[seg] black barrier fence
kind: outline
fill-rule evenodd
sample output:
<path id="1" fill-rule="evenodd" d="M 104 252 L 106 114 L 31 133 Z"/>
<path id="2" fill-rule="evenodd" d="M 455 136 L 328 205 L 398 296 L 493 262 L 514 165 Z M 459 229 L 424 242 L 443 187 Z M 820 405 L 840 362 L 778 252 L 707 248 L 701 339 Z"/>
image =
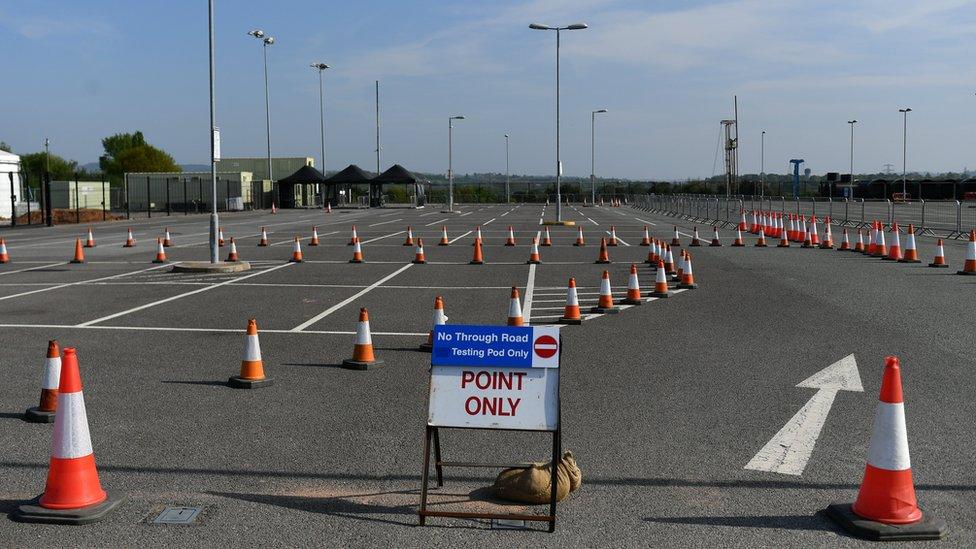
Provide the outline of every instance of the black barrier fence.
<path id="1" fill-rule="evenodd" d="M 113 204 L 120 204 L 121 189 L 104 178 L 94 178 L 89 174 L 75 174 L 63 180 L 49 180 L 42 174 L 35 174 L 22 171 L 3 174 L 5 180 L 0 185 L 0 225 L 8 226 L 94 222 L 118 218 L 117 214 L 113 214 Z"/>

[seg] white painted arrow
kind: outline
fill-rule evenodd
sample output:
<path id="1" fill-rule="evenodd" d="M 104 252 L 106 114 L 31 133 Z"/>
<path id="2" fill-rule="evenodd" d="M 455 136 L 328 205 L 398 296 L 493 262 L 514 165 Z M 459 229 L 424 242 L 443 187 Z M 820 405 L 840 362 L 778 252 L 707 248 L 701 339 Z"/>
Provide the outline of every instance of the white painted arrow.
<path id="1" fill-rule="evenodd" d="M 801 382 L 796 387 L 819 389 L 816 393 L 752 459 L 744 468 L 790 475 L 801 475 L 812 454 L 813 450 L 837 393 L 841 390 L 863 392 L 854 354 L 845 357 Z"/>

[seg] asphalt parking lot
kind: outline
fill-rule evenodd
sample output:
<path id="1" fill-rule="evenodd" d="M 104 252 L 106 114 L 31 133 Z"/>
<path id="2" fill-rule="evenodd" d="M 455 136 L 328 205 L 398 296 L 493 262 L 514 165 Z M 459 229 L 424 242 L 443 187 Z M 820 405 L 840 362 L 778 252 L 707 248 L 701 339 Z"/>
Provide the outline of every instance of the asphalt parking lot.
<path id="1" fill-rule="evenodd" d="M 552 323 L 561 315 L 568 277 L 576 277 L 584 310 L 595 304 L 602 271 L 609 270 L 615 298 L 624 296 L 631 262 L 638 263 L 642 291 L 653 289 L 654 272 L 642 264 L 648 249 L 639 245 L 646 224 L 652 237 L 670 241 L 675 223 L 686 246 L 693 227 L 686 222 L 628 207 L 564 207 L 564 216 L 582 225 L 588 245 L 575 248 L 576 227 L 551 227 L 553 246 L 541 248 L 542 264 L 526 265 L 531 243 L 555 205 L 462 205 L 460 214 L 442 214 L 437 208 L 256 212 L 222 215 L 222 228 L 253 269 L 233 275 L 176 274 L 153 262 L 155 238 L 168 226 L 174 242 L 166 251 L 171 262 L 206 259 L 207 219 L 199 215 L 132 221 L 137 247 L 124 249 L 126 222 L 94 225 L 97 247 L 85 250 L 86 264 L 68 264 L 83 227 L 2 229 L 12 261 L 0 267 L 0 362 L 6 374 L 0 389 L 0 512 L 9 512 L 44 489 L 52 426 L 22 422 L 23 409 L 35 405 L 48 339 L 78 348 L 92 440 L 103 487 L 125 499 L 105 521 L 77 528 L 0 522 L 0 546 L 169 546 L 192 545 L 298 546 L 481 546 L 491 544 L 549 546 L 845 547 L 862 545 L 820 514 L 830 502 L 854 500 L 863 471 L 885 355 L 901 357 L 913 471 L 922 508 L 947 520 L 951 531 L 943 546 L 976 545 L 975 475 L 972 470 L 975 277 L 955 276 L 965 257 L 965 241 L 946 241 L 947 269 L 929 269 L 935 239 L 918 237 L 920 265 L 897 264 L 839 251 L 765 248 L 728 246 L 734 234 L 722 231 L 724 246 L 691 248 L 697 288 L 563 328 L 562 397 L 563 447 L 573 451 L 583 472 L 583 488 L 559 506 L 557 532 L 491 530 L 488 521 L 435 519 L 416 527 L 430 355 L 415 350 L 427 337 L 435 295 L 444 297 L 449 323 L 505 324 L 511 286 L 519 287 L 528 324 Z M 745 468 L 747 464 L 816 391 L 795 385 L 853 353 L 864 392 L 839 391 L 800 475 Z M 445 451 L 455 458 L 518 461 L 547 459 L 549 439 L 545 434 L 453 432 L 444 435 Z M 504 507 L 478 496 L 496 470 L 451 471 L 432 503 L 443 509 Z M 265 370 L 276 384 L 258 391 L 227 389 L 226 378 L 238 372 L 247 318 L 258 319 Z M 376 353 L 386 364 L 364 372 L 338 367 L 353 351 L 359 307 L 368 307 Z M 189 526 L 154 525 L 151 520 L 166 506 L 201 506 L 200 520 Z M 595 265 L 599 243 L 613 225 L 621 243 L 609 251 L 613 264 Z M 413 265 L 414 248 L 403 245 L 408 225 L 424 242 L 428 264 Z M 475 227 L 483 228 L 485 265 L 469 265 Z M 351 265 L 350 226 L 356 225 L 366 262 Z M 301 238 L 305 262 L 289 263 L 294 236 Z M 271 246 L 257 247 L 261 227 L 267 227 Z M 322 245 L 306 246 L 315 225 Z M 445 225 L 452 245 L 436 246 Z M 503 246 L 512 225 L 518 246 Z"/>

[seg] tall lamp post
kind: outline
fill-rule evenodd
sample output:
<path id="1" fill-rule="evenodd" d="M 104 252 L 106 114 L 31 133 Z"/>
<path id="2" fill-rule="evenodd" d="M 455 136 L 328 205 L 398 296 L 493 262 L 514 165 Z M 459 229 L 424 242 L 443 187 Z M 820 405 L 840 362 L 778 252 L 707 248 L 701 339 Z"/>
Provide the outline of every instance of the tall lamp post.
<path id="1" fill-rule="evenodd" d="M 324 176 L 326 173 L 326 160 L 324 140 L 324 102 L 323 79 L 323 71 L 331 67 L 328 64 L 320 62 L 316 63 L 312 63 L 310 66 L 318 71 L 319 81 L 320 125 L 321 169 Z M 323 185 L 320 191 L 324 207 L 325 201 L 325 188 Z"/>
<path id="2" fill-rule="evenodd" d="M 556 165 L 556 217 L 556 223 L 562 223 L 561 208 L 561 198 L 560 183 L 562 172 L 562 166 L 560 156 L 560 96 L 559 92 L 560 74 L 560 32 L 564 30 L 582 30 L 588 28 L 588 24 L 582 23 L 573 24 L 563 27 L 556 27 L 534 23 L 531 23 L 528 28 L 535 30 L 551 30 L 556 32 Z"/>
<path id="3" fill-rule="evenodd" d="M 266 36 L 263 30 L 257 29 L 247 32 L 247 34 L 262 41 L 263 46 L 264 76 L 266 103 L 266 125 L 267 147 L 267 162 L 268 176 L 269 180 L 274 181 L 271 152 L 270 108 L 269 89 L 268 73 L 267 50 L 270 45 L 274 44 L 275 40 L 273 36 Z"/>
<path id="4" fill-rule="evenodd" d="M 597 110 L 591 111 L 591 173 L 590 177 L 591 187 L 591 204 L 595 205 L 595 114 L 608 113 L 607 109 L 603 108 Z"/>
<path id="5" fill-rule="evenodd" d="M 449 117 L 449 155 L 448 178 L 449 187 L 448 192 L 448 212 L 454 212 L 453 205 L 454 205 L 453 190 L 453 164 L 452 160 L 453 154 L 453 124 L 454 120 L 463 120 L 466 118 L 462 115 L 458 115 Z"/>
<path id="6" fill-rule="evenodd" d="M 509 203 L 511 201 L 510 194 L 510 180 L 509 157 L 509 145 L 510 137 L 508 133 L 504 134 L 505 140 L 506 173 L 505 194 L 506 199 L 506 203 Z"/>
<path id="7" fill-rule="evenodd" d="M 902 193 L 902 200 L 907 201 L 907 186 L 906 182 L 907 172 L 907 114 L 913 110 L 907 107 L 899 110 L 899 112 L 903 114 L 903 176 L 902 180 L 903 184 Z"/>
<path id="8" fill-rule="evenodd" d="M 850 125 L 850 160 L 849 183 L 851 189 L 850 193 L 850 197 L 853 198 L 854 184 L 853 170 L 854 152 L 854 126 L 858 121 L 854 119 L 846 122 Z"/>
<path id="9" fill-rule="evenodd" d="M 765 173 L 764 172 L 764 138 L 766 131 L 762 129 L 761 136 L 761 161 L 760 184 L 760 192 L 761 198 L 764 197 L 764 191 L 765 187 L 764 180 Z"/>
<path id="10" fill-rule="evenodd" d="M 209 26 L 209 111 L 211 131 L 210 144 L 211 159 L 210 163 L 212 195 L 212 204 L 209 233 L 210 263 L 215 264 L 219 262 L 218 236 L 219 224 L 217 209 L 217 189 L 216 164 L 219 157 L 219 135 L 216 123 L 215 98 L 215 49 L 214 26 L 214 0 L 209 0 L 208 22 Z"/>

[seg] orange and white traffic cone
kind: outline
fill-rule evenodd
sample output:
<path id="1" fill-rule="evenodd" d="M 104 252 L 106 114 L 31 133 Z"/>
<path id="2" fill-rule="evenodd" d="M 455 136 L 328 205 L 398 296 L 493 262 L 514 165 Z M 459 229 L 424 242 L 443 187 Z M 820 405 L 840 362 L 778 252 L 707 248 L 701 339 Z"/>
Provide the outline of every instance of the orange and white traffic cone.
<path id="1" fill-rule="evenodd" d="M 924 513 L 918 506 L 914 486 L 907 435 L 899 358 L 893 356 L 886 357 L 879 399 L 864 473 L 857 498 L 853 504 L 831 504 L 826 513 L 853 534 L 872 540 L 917 540 L 940 539 L 946 535 L 947 527 L 944 521 Z"/>
<path id="2" fill-rule="evenodd" d="M 327 203 L 326 206 L 326 213 L 330 214 L 332 213 L 331 204 L 332 203 Z"/>
<path id="3" fill-rule="evenodd" d="M 233 388 L 246 389 L 265 387 L 273 384 L 273 380 L 265 376 L 256 320 L 252 318 L 248 320 L 245 338 L 245 342 L 240 371 L 240 375 L 229 378 L 228 385 Z"/>
<path id="4" fill-rule="evenodd" d="M 120 500 L 108 494 L 101 487 L 94 456 L 87 417 L 76 350 L 70 347 L 65 348 L 58 389 L 56 417 L 54 423 L 52 448 L 44 493 L 35 500 L 20 506 L 12 513 L 16 521 L 61 524 L 88 524 L 102 519 Z"/>
<path id="5" fill-rule="evenodd" d="M 449 240 L 446 226 L 442 226 L 442 236 L 438 244 L 440 246 L 447 246 L 451 245 Z"/>
<path id="6" fill-rule="evenodd" d="M 843 230 L 843 239 L 840 246 L 838 247 L 838 251 L 851 251 L 851 249 L 848 232 L 845 227 Z"/>
<path id="7" fill-rule="evenodd" d="M 934 258 L 932 263 L 929 264 L 929 267 L 938 268 L 948 268 L 948 264 L 945 259 L 943 241 L 940 237 L 937 242 L 936 254 Z"/>
<path id="8" fill-rule="evenodd" d="M 701 245 L 699 238 L 697 226 L 696 225 L 693 229 L 693 237 L 691 243 L 688 245 L 691 247 L 700 247 Z"/>
<path id="9" fill-rule="evenodd" d="M 433 318 L 432 323 L 434 327 L 441 325 L 445 325 L 448 319 L 444 311 L 445 309 L 443 300 L 441 296 L 436 296 L 435 298 Z M 419 345 L 419 350 L 427 352 L 432 352 L 433 343 L 434 329 L 432 328 L 429 332 L 428 338 L 426 342 Z"/>
<path id="10" fill-rule="evenodd" d="M 320 244 L 319 236 L 317 232 L 317 226 L 313 226 L 312 235 L 309 244 L 309 246 L 319 246 Z"/>
<path id="11" fill-rule="evenodd" d="M 48 347 L 42 383 L 40 401 L 38 406 L 27 409 L 24 415 L 25 421 L 36 423 L 50 423 L 54 421 L 57 409 L 58 389 L 60 379 L 61 365 L 60 350 L 57 340 L 50 340 Z"/>
<path id="12" fill-rule="evenodd" d="M 303 256 L 301 248 L 300 241 L 298 236 L 295 236 L 293 244 L 293 252 L 291 257 L 290 262 L 297 263 L 303 262 Z"/>
<path id="13" fill-rule="evenodd" d="M 719 235 L 717 226 L 713 226 L 713 238 L 709 246 L 712 247 L 721 247 L 722 245 Z"/>
<path id="14" fill-rule="evenodd" d="M 92 248 L 96 247 L 95 240 L 93 234 L 93 228 L 89 227 L 86 241 L 84 245 L 85 248 Z"/>
<path id="15" fill-rule="evenodd" d="M 759 230 L 757 241 L 754 246 L 757 247 L 767 247 L 767 245 L 765 237 L 765 231 L 763 230 Z"/>
<path id="16" fill-rule="evenodd" d="M 877 235 L 877 221 L 872 221 L 871 228 L 868 237 L 868 244 L 862 252 L 867 255 L 873 256 L 877 247 L 878 238 Z"/>
<path id="17" fill-rule="evenodd" d="M 674 226 L 673 231 L 673 237 L 670 245 L 673 246 L 679 246 L 681 245 L 677 226 Z"/>
<path id="18" fill-rule="evenodd" d="M 615 232 L 615 226 L 610 226 L 609 237 L 607 241 L 607 246 L 618 246 L 618 241 Z"/>
<path id="19" fill-rule="evenodd" d="M 612 314 L 619 312 L 619 308 L 614 304 L 609 276 L 609 272 L 605 270 L 602 275 L 600 289 L 598 304 L 591 309 L 591 313 Z"/>
<path id="20" fill-rule="evenodd" d="M 676 280 L 680 283 L 685 263 L 685 259 L 687 254 L 687 250 L 682 250 L 679 254 L 679 256 L 676 264 L 677 268 L 676 272 L 674 276 Z"/>
<path id="21" fill-rule="evenodd" d="M 361 370 L 365 370 L 372 366 L 382 364 L 384 361 L 375 359 L 371 336 L 369 318 L 368 313 L 366 308 L 361 308 L 357 328 L 355 345 L 352 358 L 344 360 L 342 364 L 345 368 Z"/>
<path id="22" fill-rule="evenodd" d="M 569 278 L 566 303 L 563 317 L 560 318 L 560 323 L 565 324 L 578 325 L 582 323 L 582 319 L 579 304 L 575 278 Z"/>
<path id="23" fill-rule="evenodd" d="M 647 257 L 644 262 L 645 263 L 653 266 L 657 264 L 659 257 L 657 253 L 657 245 L 656 241 L 652 241 L 648 251 Z"/>
<path id="24" fill-rule="evenodd" d="M 802 234 L 803 242 L 801 246 L 803 248 L 814 248 L 813 239 L 811 228 L 812 222 L 809 226 L 805 218 L 801 218 L 801 222 Z"/>
<path id="25" fill-rule="evenodd" d="M 135 246 L 136 242 L 133 236 L 131 227 L 127 231 L 127 238 L 123 246 L 125 248 L 130 248 Z"/>
<path id="26" fill-rule="evenodd" d="M 903 257 L 898 261 L 905 263 L 919 263 L 921 262 L 918 255 L 915 238 L 915 232 L 914 225 L 910 224 L 908 228 L 906 239 L 906 245 Z"/>
<path id="27" fill-rule="evenodd" d="M 222 228 L 218 228 L 218 246 L 222 248 L 225 244 L 224 234 L 223 233 Z"/>
<path id="28" fill-rule="evenodd" d="M 155 256 L 153 263 L 159 264 L 168 262 L 166 255 L 163 243 L 161 239 L 157 237 L 157 248 Z"/>
<path id="29" fill-rule="evenodd" d="M 164 237 L 162 242 L 164 247 L 171 247 L 172 245 L 172 241 L 168 227 L 164 229 Z"/>
<path id="30" fill-rule="evenodd" d="M 691 253 L 687 253 L 685 257 L 683 269 L 678 287 L 685 289 L 695 289 L 699 286 L 695 283 L 693 274 Z"/>
<path id="31" fill-rule="evenodd" d="M 778 248 L 786 248 L 790 247 L 790 244 L 787 231 L 781 229 L 780 234 L 780 241 L 777 245 Z"/>
<path id="32" fill-rule="evenodd" d="M 809 236 L 810 242 L 812 247 L 818 247 L 820 243 L 819 234 L 818 236 L 817 220 L 816 216 L 811 216 L 811 220 L 809 226 Z"/>
<path id="33" fill-rule="evenodd" d="M 873 257 L 882 258 L 887 257 L 887 249 L 885 239 L 885 233 L 882 225 L 879 225 L 877 232 L 877 236 L 878 240 L 874 252 Z"/>
<path id="34" fill-rule="evenodd" d="M 737 236 L 736 238 L 731 245 L 731 246 L 736 247 L 743 247 L 744 245 L 742 234 L 742 229 L 737 229 Z"/>
<path id="35" fill-rule="evenodd" d="M 356 227 L 355 225 L 352 225 L 351 231 L 351 235 L 350 240 L 347 245 L 352 246 L 359 240 Z"/>
<path id="36" fill-rule="evenodd" d="M 669 245 L 666 245 L 665 251 L 666 250 L 664 262 L 666 274 L 675 276 L 676 272 L 673 254 L 671 249 Z"/>
<path id="37" fill-rule="evenodd" d="M 853 250 L 854 252 L 865 253 L 865 248 L 862 231 L 860 228 L 857 231 L 857 241 Z"/>
<path id="38" fill-rule="evenodd" d="M 271 209 L 271 214 L 276 214 L 277 212 L 276 204 L 273 201 Z"/>
<path id="39" fill-rule="evenodd" d="M 549 226 L 545 226 L 543 236 L 542 242 L 539 244 L 544 247 L 551 247 L 552 243 L 551 238 Z"/>
<path id="40" fill-rule="evenodd" d="M 540 264 L 541 260 L 539 251 L 537 238 L 533 236 L 532 242 L 532 246 L 529 259 L 527 260 L 527 264 Z"/>
<path id="41" fill-rule="evenodd" d="M 265 247 L 269 246 L 269 242 L 266 229 L 265 227 L 261 227 L 261 236 L 258 245 L 260 247 Z"/>
<path id="42" fill-rule="evenodd" d="M 361 244 L 358 238 L 357 238 L 354 244 L 353 253 L 353 257 L 349 261 L 349 263 L 364 263 L 364 257 Z"/>
<path id="43" fill-rule="evenodd" d="M 663 261 L 659 261 L 655 277 L 655 286 L 654 290 L 651 294 L 651 296 L 659 298 L 666 298 L 670 296 L 665 268 Z"/>
<path id="44" fill-rule="evenodd" d="M 475 232 L 475 240 L 481 240 L 483 243 L 483 240 L 481 227 L 480 225 L 476 227 Z M 473 241 L 472 246 L 476 245 Z"/>
<path id="45" fill-rule="evenodd" d="M 0 264 L 5 264 L 10 262 L 9 254 L 8 253 L 5 240 L 0 236 Z"/>
<path id="46" fill-rule="evenodd" d="M 226 260 L 228 262 L 238 262 L 238 254 L 236 244 L 234 237 L 231 237 L 230 242 L 230 248 L 229 253 Z"/>
<path id="47" fill-rule="evenodd" d="M 976 230 L 971 230 L 970 237 L 967 247 L 966 257 L 963 270 L 957 271 L 957 274 L 962 275 L 976 275 Z"/>
<path id="48" fill-rule="evenodd" d="M 753 209 L 752 214 L 752 220 L 750 226 L 749 232 L 755 234 L 759 232 L 760 228 L 757 217 L 757 211 Z"/>
<path id="49" fill-rule="evenodd" d="M 890 228 L 892 236 L 892 243 L 888 251 L 888 255 L 882 258 L 883 260 L 899 261 L 902 257 L 900 241 L 900 236 L 897 224 L 893 222 Z"/>
<path id="50" fill-rule="evenodd" d="M 628 287 L 626 295 L 622 302 L 631 305 L 642 305 L 641 293 L 639 285 L 638 273 L 636 264 L 631 264 L 630 274 L 628 280 Z"/>
<path id="51" fill-rule="evenodd" d="M 582 226 L 578 226 L 578 235 L 574 244 L 573 245 L 577 247 L 580 247 L 585 246 L 585 243 Z"/>
<path id="52" fill-rule="evenodd" d="M 85 263 L 85 258 L 83 250 L 82 243 L 79 237 L 76 241 L 74 256 L 70 263 L 76 264 L 80 264 Z"/>
<path id="53" fill-rule="evenodd" d="M 475 265 L 480 265 L 484 264 L 481 239 L 476 237 L 474 244 L 474 248 L 472 260 L 468 264 Z"/>
<path id="54" fill-rule="evenodd" d="M 825 232 L 825 236 L 823 240 L 820 244 L 820 249 L 833 249 L 834 247 L 832 236 L 831 222 L 828 216 L 824 221 Z"/>
<path id="55" fill-rule="evenodd" d="M 747 231 L 747 225 L 745 209 L 740 212 L 741 218 L 737 228 L 738 231 Z"/>
<path id="56" fill-rule="evenodd" d="M 407 233 L 406 238 L 403 244 L 403 246 L 414 246 L 414 241 L 413 237 L 412 228 L 413 227 L 409 226 L 407 228 Z"/>
<path id="57" fill-rule="evenodd" d="M 516 241 L 514 235 L 514 230 L 512 226 L 509 226 L 508 231 L 508 236 L 504 245 L 508 247 L 516 246 Z"/>
<path id="58" fill-rule="evenodd" d="M 643 228 L 643 235 L 642 239 L 640 243 L 641 246 L 649 246 L 651 245 L 651 241 L 649 236 L 648 227 L 645 225 Z"/>
<path id="59" fill-rule="evenodd" d="M 601 238 L 600 251 L 599 249 L 598 259 L 594 262 L 597 264 L 607 264 L 611 263 L 608 253 L 607 246 L 606 238 Z"/>
<path id="60" fill-rule="evenodd" d="M 523 319 L 518 289 L 514 285 L 511 289 L 510 300 L 508 312 L 507 325 L 510 326 L 523 326 Z"/>
<path id="61" fill-rule="evenodd" d="M 426 264 L 426 260 L 424 251 L 422 238 L 418 237 L 415 252 L 415 257 L 413 261 L 414 264 Z"/>

